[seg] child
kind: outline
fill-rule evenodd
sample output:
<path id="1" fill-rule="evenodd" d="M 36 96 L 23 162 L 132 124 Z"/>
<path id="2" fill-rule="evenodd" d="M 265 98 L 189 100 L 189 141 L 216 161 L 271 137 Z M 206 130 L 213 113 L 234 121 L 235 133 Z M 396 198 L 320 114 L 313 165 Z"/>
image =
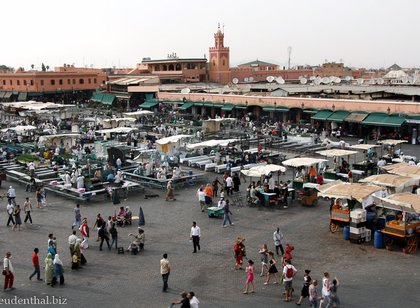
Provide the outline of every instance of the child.
<path id="1" fill-rule="evenodd" d="M 246 269 L 247 274 L 246 287 L 245 291 L 242 293 L 247 294 L 248 294 L 248 291 L 249 284 L 252 284 L 252 289 L 249 293 L 254 293 L 254 269 L 253 267 L 254 263 L 252 260 L 248 260 L 248 265 Z"/>
<path id="2" fill-rule="evenodd" d="M 72 257 L 72 264 L 71 269 L 74 270 L 78 270 L 79 263 L 78 256 L 76 252 L 75 251 Z"/>

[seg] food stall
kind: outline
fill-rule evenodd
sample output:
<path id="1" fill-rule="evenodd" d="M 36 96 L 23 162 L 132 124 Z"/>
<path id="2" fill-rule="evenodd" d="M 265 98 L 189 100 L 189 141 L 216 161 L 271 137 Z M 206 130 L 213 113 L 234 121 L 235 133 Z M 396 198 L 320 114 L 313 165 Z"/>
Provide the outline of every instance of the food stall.
<path id="1" fill-rule="evenodd" d="M 220 125 L 224 122 L 234 122 L 238 120 L 235 118 L 218 118 L 216 119 L 211 119 L 203 121 L 202 125 L 202 129 L 203 133 L 213 133 L 220 132 L 222 127 L 222 125 Z"/>
<path id="2" fill-rule="evenodd" d="M 420 177 L 420 166 L 406 164 L 408 163 L 400 162 L 402 163 L 398 163 L 390 165 L 383 166 L 381 169 L 382 169 L 388 172 L 388 173 L 415 178 L 419 179 Z"/>
<path id="3" fill-rule="evenodd" d="M 402 155 L 402 144 L 408 142 L 407 140 L 403 140 L 385 139 L 387 140 L 382 140 L 378 142 L 378 143 L 383 145 L 381 158 L 385 159 L 388 163 L 398 162 L 400 161 L 395 161 L 395 159 L 399 160 L 399 156 Z M 398 147 L 397 151 L 395 148 L 398 146 Z M 382 152 L 385 151 L 385 153 Z"/>
<path id="4" fill-rule="evenodd" d="M 333 179 L 335 180 L 339 178 L 348 179 L 348 176 L 350 156 L 355 155 L 359 152 L 355 151 L 339 149 L 327 149 L 329 150 L 317 151 L 316 153 L 322 156 L 329 158 L 333 158 L 334 165 L 333 169 L 326 170 L 324 173 L 324 178 L 329 179 Z M 347 163 L 348 167 L 344 166 L 340 164 L 339 159 L 345 157 L 347 156 Z"/>
<path id="5" fill-rule="evenodd" d="M 329 161 L 325 159 L 312 158 L 306 157 L 298 157 L 300 158 L 295 158 L 283 161 L 282 164 L 285 166 L 292 167 L 293 169 L 293 188 L 298 189 L 299 189 L 303 188 L 303 184 L 309 182 L 309 173 L 307 169 L 311 166 L 318 165 L 316 164 L 327 162 Z M 303 172 L 300 172 L 298 176 L 295 176 L 295 169 L 299 169 Z"/>
<path id="6" fill-rule="evenodd" d="M 102 120 L 102 124 L 104 129 L 111 128 L 123 127 L 127 125 L 128 124 L 136 122 L 136 118 L 132 117 L 125 117 L 123 118 L 116 118 L 106 119 Z"/>
<path id="7" fill-rule="evenodd" d="M 337 181 L 318 186 L 319 193 L 319 197 L 327 198 L 331 199 L 330 222 L 329 228 L 332 233 L 336 232 L 340 226 L 349 226 L 352 220 L 354 220 L 354 228 L 364 230 L 360 224 L 366 220 L 365 212 L 355 210 L 358 209 L 364 210 L 374 204 L 373 196 L 378 196 L 382 197 L 386 195 L 386 192 L 384 188 L 376 185 L 357 183 L 349 183 L 338 180 Z"/>
<path id="8" fill-rule="evenodd" d="M 374 144 L 356 144 L 358 145 L 353 145 L 349 147 L 350 149 L 363 151 L 364 154 L 365 152 L 365 157 L 363 161 L 360 161 L 353 163 L 353 175 L 357 174 L 361 174 L 365 175 L 374 174 L 375 169 L 377 165 L 376 162 L 377 158 L 377 154 L 376 149 L 380 147 L 380 145 Z"/>
<path id="9" fill-rule="evenodd" d="M 359 180 L 359 182 L 364 183 L 369 183 L 377 185 L 387 187 L 389 194 L 402 192 L 407 189 L 411 188 L 414 185 L 418 185 L 419 180 L 411 177 L 402 176 L 393 174 L 380 174 L 376 175 L 373 175 L 363 179 Z"/>
<path id="10" fill-rule="evenodd" d="M 381 230 L 385 237 L 385 241 L 387 249 L 392 249 L 394 242 L 403 242 L 404 244 L 403 252 L 411 254 L 417 251 L 420 234 L 420 221 L 419 217 L 420 211 L 420 195 L 417 195 L 405 192 L 406 193 L 397 193 L 383 198 L 381 197 L 375 197 L 374 199 L 377 207 L 382 207 L 387 210 L 396 211 L 395 219 L 387 221 L 385 224 L 385 228 Z"/>
<path id="11" fill-rule="evenodd" d="M 189 135 L 179 134 L 181 135 L 177 135 L 163 138 L 156 140 L 155 144 L 156 148 L 157 151 L 162 154 L 169 155 L 173 155 L 175 150 L 179 148 L 181 144 L 180 144 L 183 139 L 188 138 L 192 138 L 193 136 L 194 135 Z"/>

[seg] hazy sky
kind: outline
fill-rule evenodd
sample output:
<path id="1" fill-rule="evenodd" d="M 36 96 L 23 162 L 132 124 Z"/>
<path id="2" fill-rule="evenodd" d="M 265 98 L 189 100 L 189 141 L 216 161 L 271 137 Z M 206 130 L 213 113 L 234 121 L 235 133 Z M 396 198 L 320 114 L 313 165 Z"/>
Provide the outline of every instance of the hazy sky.
<path id="1" fill-rule="evenodd" d="M 420 0 L 267 0 L 260 1 L 244 0 L 215 0 L 211 1 L 189 0 L 113 0 L 37 0 L 1 0 L 0 26 L 2 35 L 0 46 L 0 63 L 15 67 L 22 66 L 28 69 L 32 63 L 38 68 L 42 62 L 51 67 L 65 63 L 98 67 L 132 67 L 144 57 L 165 58 L 168 53 L 176 52 L 179 57 L 201 57 L 208 54 L 208 47 L 213 45 L 213 36 L 219 22 L 225 25 L 225 45 L 231 48 L 231 66 L 257 59 L 283 64 L 287 62 L 287 47 L 292 45 L 292 64 L 322 64 L 325 60 L 338 62 L 341 58 L 346 65 L 360 67 L 387 67 L 395 63 L 405 67 L 420 67 L 420 24 L 418 20 L 420 11 Z"/>

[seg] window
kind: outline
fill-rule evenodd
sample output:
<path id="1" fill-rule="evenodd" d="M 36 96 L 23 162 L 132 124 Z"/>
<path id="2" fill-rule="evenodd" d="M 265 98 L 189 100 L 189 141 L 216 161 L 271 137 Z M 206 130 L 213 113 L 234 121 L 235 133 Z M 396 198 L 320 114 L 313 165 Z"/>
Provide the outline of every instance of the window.
<path id="1" fill-rule="evenodd" d="M 63 85 L 63 80 L 61 79 L 59 79 L 59 85 Z"/>
<path id="2" fill-rule="evenodd" d="M 98 83 L 97 82 L 97 79 L 95 77 L 94 79 L 94 84 Z"/>
<path id="3" fill-rule="evenodd" d="M 55 85 L 55 80 L 53 79 L 50 80 L 50 85 Z"/>
<path id="4" fill-rule="evenodd" d="M 44 86 L 44 80 L 41 80 L 40 82 L 41 86 Z"/>
<path id="5" fill-rule="evenodd" d="M 88 78 L 88 83 L 91 84 L 91 78 Z"/>
<path id="6" fill-rule="evenodd" d="M 67 84 L 70 85 L 71 84 L 71 80 L 69 79 L 67 79 Z"/>
<path id="7" fill-rule="evenodd" d="M 225 66 L 225 60 L 223 58 L 222 65 Z"/>
<path id="8" fill-rule="evenodd" d="M 72 79 L 72 84 L 74 85 L 76 83 L 75 79 Z"/>
<path id="9" fill-rule="evenodd" d="M 3 80 L 2 82 L 5 87 L 6 84 L 6 80 Z"/>
<path id="10" fill-rule="evenodd" d="M 217 61 L 213 60 L 213 66 L 216 66 L 216 62 Z"/>
<path id="11" fill-rule="evenodd" d="M 33 86 L 34 85 L 34 81 L 32 80 L 30 80 L 30 85 Z"/>
<path id="12" fill-rule="evenodd" d="M 19 87 L 20 83 L 20 80 L 17 80 L 17 84 Z"/>
<path id="13" fill-rule="evenodd" d="M 84 84 L 84 79 L 82 78 L 80 79 L 79 80 L 79 84 Z"/>
<path id="14" fill-rule="evenodd" d="M 169 66 L 169 71 L 174 71 L 174 66 L 175 65 L 171 64 Z"/>
<path id="15" fill-rule="evenodd" d="M 180 64 L 176 64 L 176 71 L 180 71 L 181 69 L 181 65 Z"/>
<path id="16" fill-rule="evenodd" d="M 167 71 L 167 65 L 165 63 L 163 66 L 163 71 Z"/>
<path id="17" fill-rule="evenodd" d="M 13 85 L 13 81 L 11 79 L 10 81 L 10 85 L 12 86 Z"/>

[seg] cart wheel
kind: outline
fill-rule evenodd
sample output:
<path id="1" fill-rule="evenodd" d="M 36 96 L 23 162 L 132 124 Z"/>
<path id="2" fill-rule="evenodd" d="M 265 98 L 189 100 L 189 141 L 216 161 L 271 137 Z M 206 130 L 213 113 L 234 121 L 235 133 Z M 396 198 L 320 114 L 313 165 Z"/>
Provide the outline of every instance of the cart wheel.
<path id="1" fill-rule="evenodd" d="M 407 240 L 407 242 L 406 253 L 411 254 L 416 252 L 418 245 L 418 241 L 417 237 L 413 236 Z"/>
<path id="2" fill-rule="evenodd" d="M 394 240 L 389 238 L 387 240 L 386 238 L 385 245 L 386 249 L 390 251 L 392 250 L 392 246 L 394 242 Z"/>
<path id="3" fill-rule="evenodd" d="M 339 226 L 339 225 L 332 222 L 330 222 L 330 229 L 331 233 L 334 233 L 338 230 Z"/>

